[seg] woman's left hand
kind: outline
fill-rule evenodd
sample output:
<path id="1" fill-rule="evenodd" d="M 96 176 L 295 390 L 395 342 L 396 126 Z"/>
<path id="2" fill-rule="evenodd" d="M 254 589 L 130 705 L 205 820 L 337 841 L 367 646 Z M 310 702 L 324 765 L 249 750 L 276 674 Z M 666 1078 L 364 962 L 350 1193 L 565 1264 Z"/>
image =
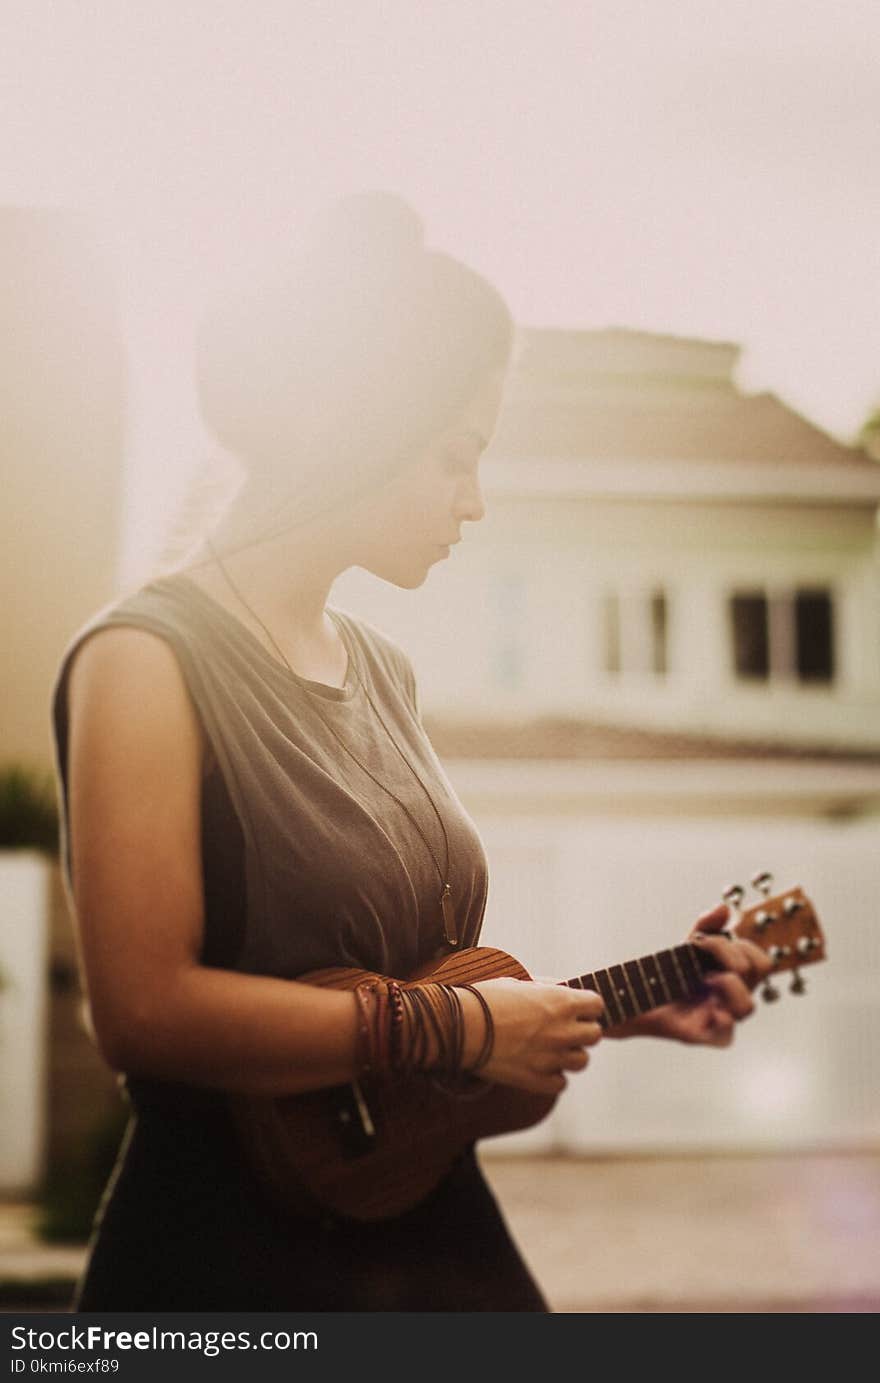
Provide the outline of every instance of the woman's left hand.
<path id="1" fill-rule="evenodd" d="M 771 970 L 772 964 L 765 952 L 753 943 L 718 935 L 724 928 L 730 912 L 725 905 L 719 905 L 698 918 L 688 940 L 713 955 L 722 968 L 705 975 L 703 996 L 690 1001 L 667 1004 L 610 1031 L 608 1037 L 623 1037 L 641 1035 L 657 1036 L 692 1044 L 728 1047 L 733 1042 L 736 1025 L 754 1011 L 752 992 Z"/>

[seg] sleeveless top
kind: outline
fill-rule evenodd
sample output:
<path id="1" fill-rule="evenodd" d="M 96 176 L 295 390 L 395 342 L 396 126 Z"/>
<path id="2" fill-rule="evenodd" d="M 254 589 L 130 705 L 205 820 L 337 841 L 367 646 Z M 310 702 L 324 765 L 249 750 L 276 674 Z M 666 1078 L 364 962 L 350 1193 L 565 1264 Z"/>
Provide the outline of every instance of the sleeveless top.
<path id="1" fill-rule="evenodd" d="M 157 581 L 95 616 L 75 637 L 64 656 L 52 701 L 62 809 L 64 865 L 71 876 L 67 813 L 68 679 L 75 654 L 89 636 L 108 626 L 131 625 L 160 636 L 174 651 L 208 746 L 200 800 L 205 917 L 201 964 L 285 977 L 341 963 L 403 976 L 432 957 L 442 942 L 441 877 L 421 834 L 381 784 L 387 784 L 413 814 L 451 885 L 463 945 L 476 943 L 486 902 L 487 864 L 475 827 L 457 799 L 421 727 L 411 666 L 396 645 L 360 619 L 332 611 L 350 653 L 346 683 L 339 689 L 304 680 L 275 660 L 242 623 L 183 575 Z M 426 1200 L 403 1215 L 371 1225 L 339 1217 L 305 1218 L 279 1214 L 242 1154 L 222 1090 L 126 1074 L 119 1079 L 133 1112 L 99 1210 L 73 1310 L 547 1310 L 470 1149 Z M 449 838 L 449 873 L 442 833 L 424 788 L 428 788 Z"/>
<path id="2" fill-rule="evenodd" d="M 204 960 L 249 973 L 291 978 L 315 968 L 344 964 L 404 977 L 443 949 L 442 887 L 449 879 L 462 946 L 476 944 L 486 904 L 488 868 L 479 836 L 442 769 L 421 724 L 412 667 L 398 645 L 361 619 L 331 610 L 350 655 L 345 686 L 335 688 L 300 677 L 274 658 L 245 625 L 187 577 L 177 575 L 157 580 L 98 614 L 77 633 L 64 656 L 53 696 L 53 720 L 62 803 L 63 863 L 70 879 L 67 809 L 68 679 L 75 654 L 89 636 L 109 626 L 135 626 L 164 638 L 174 653 L 203 730 L 221 795 L 203 790 L 202 825 L 206 907 Z M 237 892 L 223 840 L 218 842 L 210 820 L 224 817 L 224 801 L 237 823 L 243 865 L 239 904 L 243 909 L 234 947 L 218 944 L 216 920 L 230 902 L 221 881 Z M 441 814 L 449 844 L 448 859 L 442 831 L 430 799 Z M 391 794 L 404 802 L 420 831 Z"/>

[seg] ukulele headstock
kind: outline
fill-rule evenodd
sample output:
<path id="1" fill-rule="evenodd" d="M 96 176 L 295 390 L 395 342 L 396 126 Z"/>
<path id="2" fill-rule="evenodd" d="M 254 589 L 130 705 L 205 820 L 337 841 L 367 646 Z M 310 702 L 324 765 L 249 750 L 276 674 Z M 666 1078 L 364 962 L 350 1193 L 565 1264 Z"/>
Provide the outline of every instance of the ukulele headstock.
<path id="1" fill-rule="evenodd" d="M 824 960 L 826 956 L 825 938 L 813 904 L 799 886 L 771 895 L 772 876 L 764 871 L 752 877 L 751 883 L 761 896 L 759 901 L 743 909 L 745 891 L 740 885 L 733 885 L 724 892 L 723 899 L 733 910 L 735 915 L 731 930 L 737 938 L 752 942 L 765 951 L 773 961 L 773 974 L 792 970 L 793 976 L 790 991 L 797 995 L 803 994 L 806 987 L 800 972 L 802 967 Z M 778 997 L 778 991 L 768 976 L 761 990 L 763 999 L 771 1001 Z"/>

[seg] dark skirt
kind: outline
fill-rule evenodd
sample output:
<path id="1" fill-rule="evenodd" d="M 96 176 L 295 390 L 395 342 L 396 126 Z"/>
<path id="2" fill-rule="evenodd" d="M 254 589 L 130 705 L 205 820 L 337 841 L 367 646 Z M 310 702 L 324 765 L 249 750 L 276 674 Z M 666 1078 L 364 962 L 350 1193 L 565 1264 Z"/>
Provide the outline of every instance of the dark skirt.
<path id="1" fill-rule="evenodd" d="M 76 1312 L 221 1310 L 288 1311 L 547 1311 L 547 1307 L 509 1234 L 472 1150 L 462 1156 L 445 1180 L 418 1206 L 392 1219 L 369 1225 L 337 1218 L 297 1219 L 282 1214 L 269 1202 L 241 1157 L 230 1120 L 222 1109 L 185 1114 L 147 1108 L 133 1114 L 96 1218 L 86 1266 L 72 1306 Z"/>

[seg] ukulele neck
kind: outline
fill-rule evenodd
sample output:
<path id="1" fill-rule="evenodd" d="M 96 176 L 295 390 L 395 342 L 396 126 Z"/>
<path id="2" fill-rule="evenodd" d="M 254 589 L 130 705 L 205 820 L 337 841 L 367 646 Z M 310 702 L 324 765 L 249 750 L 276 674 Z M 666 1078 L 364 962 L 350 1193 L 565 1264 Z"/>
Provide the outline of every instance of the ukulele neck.
<path id="1" fill-rule="evenodd" d="M 702 992 L 705 973 L 717 967 L 713 957 L 690 942 L 566 980 L 567 987 L 593 990 L 601 996 L 605 1004 L 605 1013 L 600 1021 L 605 1028 L 619 1026 L 663 1004 L 695 998 Z"/>

